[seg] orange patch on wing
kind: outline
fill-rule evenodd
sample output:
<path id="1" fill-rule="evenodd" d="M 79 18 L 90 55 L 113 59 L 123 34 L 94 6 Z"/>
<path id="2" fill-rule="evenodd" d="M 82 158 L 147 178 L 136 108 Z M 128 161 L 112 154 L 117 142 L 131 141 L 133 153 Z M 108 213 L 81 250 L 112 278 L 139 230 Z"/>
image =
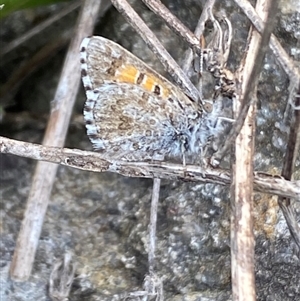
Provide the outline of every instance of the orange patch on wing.
<path id="1" fill-rule="evenodd" d="M 126 66 L 124 67 L 119 69 L 116 74 L 116 80 L 120 82 L 136 84 L 136 82 L 139 72 L 134 66 Z"/>
<path id="2" fill-rule="evenodd" d="M 146 77 L 141 84 L 141 85 L 144 89 L 152 92 L 154 88 L 157 83 L 157 80 L 159 79 L 154 78 L 149 75 L 145 74 L 147 75 L 145 75 Z"/>
<path id="3" fill-rule="evenodd" d="M 119 82 L 123 82 L 128 83 L 137 84 L 137 80 L 140 73 L 140 72 L 137 68 L 133 66 L 128 65 L 121 68 L 116 72 L 115 79 Z M 145 78 L 140 85 L 142 87 L 147 91 L 152 92 L 154 91 L 156 84 L 157 86 L 158 84 L 161 89 L 161 96 L 163 97 L 167 97 L 170 93 L 168 89 L 164 87 L 164 85 L 162 81 L 158 78 L 150 74 L 145 73 Z"/>
<path id="4" fill-rule="evenodd" d="M 141 86 L 146 90 L 153 92 L 154 92 L 156 84 L 157 85 L 160 87 L 160 96 L 164 98 L 169 96 L 169 90 L 166 88 L 165 87 L 162 81 L 158 78 L 151 75 L 147 75 L 146 73 L 146 79 L 142 82 Z"/>

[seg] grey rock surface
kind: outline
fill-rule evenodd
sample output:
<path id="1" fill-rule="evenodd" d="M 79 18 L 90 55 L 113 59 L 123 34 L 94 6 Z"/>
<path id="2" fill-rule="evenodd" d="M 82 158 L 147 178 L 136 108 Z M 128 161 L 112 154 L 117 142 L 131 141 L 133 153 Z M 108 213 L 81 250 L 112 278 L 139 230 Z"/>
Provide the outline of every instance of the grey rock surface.
<path id="1" fill-rule="evenodd" d="M 121 300 L 124 293 L 140 290 L 147 270 L 147 232 L 149 220 L 152 180 L 130 179 L 109 173 L 97 174 L 63 167 L 59 168 L 41 235 L 32 274 L 28 282 L 16 283 L 9 279 L 8 273 L 29 190 L 35 162 L 27 159 L 1 154 L 0 194 L 1 198 L 1 230 L 0 253 L 1 301 L 50 300 L 48 292 L 49 277 L 55 261 L 69 251 L 73 254 L 76 265 L 76 273 L 70 296 L 71 301 L 87 300 Z M 231 300 L 230 263 L 230 212 L 229 189 L 220 186 L 178 182 L 162 181 L 158 218 L 156 265 L 157 274 L 164 279 L 165 301 L 220 301 Z M 300 266 L 296 248 L 277 204 L 276 197 L 262 194 L 254 194 L 254 232 L 256 236 L 256 246 L 255 251 L 257 300 L 300 301 Z M 255 169 L 280 174 L 287 135 L 284 130 L 283 115 L 287 98 L 288 78 L 269 50 L 265 59 L 260 79 L 258 95 L 259 107 L 257 118 Z M 94 33 L 112 38 L 153 66 L 157 71 L 162 69 L 151 53 L 118 13 L 111 9 Z M 286 1 L 277 17 L 276 34 L 287 51 L 296 62 L 300 60 L 300 37 L 299 28 L 300 12 L 292 1 Z M 224 1 L 222 5 L 234 27 L 234 40 L 228 66 L 234 70 L 242 57 L 250 22 L 231 1 Z M 1 135 L 31 142 L 41 142 L 45 124 L 39 120 L 28 123 L 8 122 L 4 120 L 0 128 Z M 183 43 L 158 19 L 138 4 L 137 10 L 177 59 L 182 56 Z M 200 2 L 188 1 L 169 1 L 171 9 L 188 25 L 193 28 L 201 11 Z M 81 149 L 91 149 L 84 127 L 71 124 L 66 146 Z M 295 177 L 300 178 L 300 163 L 298 158 Z M 295 208 L 299 222 L 300 204 L 295 201 Z M 82 93 L 78 101 L 78 107 L 83 107 L 84 97 Z M 40 97 L 25 91 L 28 97 Z"/>

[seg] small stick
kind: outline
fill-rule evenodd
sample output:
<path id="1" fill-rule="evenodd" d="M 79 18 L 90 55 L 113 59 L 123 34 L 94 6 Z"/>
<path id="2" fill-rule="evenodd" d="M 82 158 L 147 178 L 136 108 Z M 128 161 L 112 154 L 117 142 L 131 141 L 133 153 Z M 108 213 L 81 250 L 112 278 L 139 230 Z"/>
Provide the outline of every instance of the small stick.
<path id="1" fill-rule="evenodd" d="M 139 16 L 131 7 L 126 0 L 112 0 L 111 2 L 126 19 L 132 27 L 133 27 L 146 43 L 148 46 L 157 57 L 163 65 L 165 69 L 173 78 L 177 83 L 184 91 L 188 96 L 196 102 L 201 102 L 199 91 L 197 90 L 188 77 L 182 70 L 177 63 L 165 49 L 157 38 L 145 23 Z"/>
<path id="2" fill-rule="evenodd" d="M 270 43 L 270 47 L 274 55 L 282 67 L 290 78 L 290 81 L 299 81 L 300 77 L 299 71 L 293 61 L 288 55 L 274 34 L 271 34 Z M 264 24 L 260 17 L 259 17 L 257 13 L 250 3 L 246 0 L 235 0 L 236 4 L 240 7 L 258 31 L 258 32 L 262 33 L 264 29 Z"/>
<path id="3" fill-rule="evenodd" d="M 196 27 L 194 33 L 197 38 L 199 44 L 200 38 L 203 34 L 205 27 L 205 23 L 209 18 L 211 14 L 213 6 L 214 6 L 215 2 L 215 0 L 207 0 L 203 8 L 203 10 L 199 19 Z M 183 66 L 183 70 L 187 75 L 188 69 L 191 65 L 194 56 L 193 51 L 192 49 L 188 49 L 184 58 L 182 66 Z"/>
<path id="4" fill-rule="evenodd" d="M 154 178 L 177 180 L 182 180 L 192 182 L 213 183 L 225 186 L 231 184 L 230 172 L 222 169 L 212 168 L 207 165 L 205 169 L 200 166 L 178 164 L 166 162 L 128 162 L 104 158 L 102 154 L 97 152 L 92 152 L 66 148 L 50 147 L 11 139 L 0 136 L 0 153 L 5 153 L 41 161 L 46 161 L 82 170 L 97 172 L 105 172 L 107 171 L 117 173 L 129 177 Z M 264 172 L 254 172 L 254 191 L 266 193 L 295 199 L 300 202 L 300 181 L 288 181 L 278 175 L 276 176 L 268 174 Z"/>
<path id="5" fill-rule="evenodd" d="M 63 258 L 56 261 L 53 266 L 50 276 L 49 283 L 49 295 L 53 301 L 64 301 L 68 300 L 69 294 L 71 289 L 75 274 L 76 264 L 74 263 L 72 253 L 66 252 Z"/>
<path id="6" fill-rule="evenodd" d="M 240 91 L 237 91 L 237 95 L 238 105 L 248 107 L 248 113 L 235 142 L 235 160 L 232 165 L 233 181 L 231 189 L 231 203 L 232 207 L 231 224 L 231 264 L 232 286 L 232 297 L 234 301 L 240 301 L 245 300 L 245 295 L 248 301 L 256 301 L 255 289 L 254 264 L 254 247 L 255 243 L 254 239 L 252 209 L 253 211 L 253 162 L 254 150 L 256 102 L 250 99 L 256 99 L 256 86 L 265 53 L 268 47 L 270 37 L 274 24 L 274 15 L 276 15 L 277 5 L 277 1 L 267 0 L 258 0 L 255 8 L 260 11 L 266 25 L 262 36 L 252 27 L 249 34 L 250 40 L 247 53 L 239 72 L 238 77 Z"/>
<path id="7" fill-rule="evenodd" d="M 235 122 L 233 127 L 228 135 L 226 140 L 224 144 L 213 156 L 211 160 L 211 164 L 216 167 L 224 157 L 232 145 L 234 140 L 235 140 L 241 130 L 243 126 L 250 107 L 255 98 L 250 96 L 256 84 L 256 79 L 261 68 L 264 56 L 269 44 L 270 39 L 269 35 L 268 30 L 270 30 L 269 23 L 266 23 L 266 28 L 262 33 L 266 35 L 262 37 L 262 45 L 261 51 L 256 55 L 258 55 L 257 59 L 253 59 L 254 67 L 252 70 L 252 73 L 249 80 L 249 84 L 245 86 L 245 91 L 243 103 L 242 108 Z M 241 73 L 245 66 L 241 65 L 239 68 Z M 245 82 L 245 79 L 242 80 Z"/>
<path id="8" fill-rule="evenodd" d="M 155 296 L 155 300 L 159 301 L 163 301 L 163 282 L 161 278 L 156 275 L 155 270 L 155 258 L 156 238 L 157 216 L 158 207 L 160 190 L 161 179 L 157 178 L 153 178 L 153 185 L 151 203 L 150 217 L 150 221 L 148 229 L 149 229 L 149 238 L 148 262 L 149 274 L 145 277 L 143 286 L 145 291 L 144 292 L 144 296 L 148 296 L 153 297 Z"/>
<path id="9" fill-rule="evenodd" d="M 44 46 L 40 49 L 30 58 L 20 66 L 17 67 L 11 74 L 7 82 L 2 85 L 0 92 L 0 98 L 6 100 L 12 98 L 17 91 L 19 87 L 26 78 L 31 74 L 44 62 L 57 54 L 58 51 L 68 43 L 73 35 L 73 30 L 67 30 L 54 40 L 50 41 Z"/>
<path id="10" fill-rule="evenodd" d="M 180 72 L 183 71 L 184 74 L 188 74 L 188 70 L 191 64 L 193 57 L 193 51 L 199 55 L 202 61 L 203 55 L 203 51 L 200 46 L 200 37 L 204 30 L 205 22 L 208 18 L 211 11 L 214 4 L 215 0 L 211 0 L 206 3 L 203 10 L 204 13 L 202 13 L 195 32 L 197 35 L 193 33 L 175 16 L 159 1 L 147 0 L 142 0 L 156 15 L 160 16 L 173 31 L 178 35 L 182 37 L 193 50 L 189 49 L 187 54 L 183 63 L 183 67 Z M 205 111 L 210 112 L 212 109 L 212 105 L 210 100 L 204 100 L 202 90 L 202 82 L 200 77 L 199 89 L 195 89 L 198 91 L 198 98 L 202 104 Z M 189 88 L 194 90 L 194 85 Z M 202 70 L 199 71 L 202 72 Z"/>
<path id="11" fill-rule="evenodd" d="M 3 47 L 1 48 L 0 52 L 0 56 L 2 56 L 11 51 L 25 42 L 51 25 L 76 9 L 80 6 L 81 2 L 82 1 L 73 1 L 75 2 L 70 2 L 67 6 L 60 11 L 44 21 L 14 40 Z"/>
<path id="12" fill-rule="evenodd" d="M 202 12 L 194 32 L 195 35 L 198 39 L 200 44 L 201 36 L 202 36 L 205 28 L 205 22 L 209 19 L 211 14 L 212 14 L 212 10 L 215 3 L 215 0 L 207 0 L 203 8 Z M 187 74 L 192 63 L 194 57 L 194 53 L 192 49 L 189 48 L 186 52 L 183 60 L 182 67 L 183 71 Z M 203 61 L 203 51 L 201 51 L 200 56 L 200 67 L 199 74 L 200 76 L 198 86 L 199 93 L 201 98 L 203 99 L 202 84 Z"/>
<path id="13" fill-rule="evenodd" d="M 153 187 L 151 203 L 150 221 L 149 228 L 149 247 L 148 258 L 149 270 L 150 274 L 154 272 L 155 268 L 154 270 L 155 260 L 154 262 L 155 254 L 155 249 L 156 231 L 157 217 L 157 213 L 159 198 L 160 186 L 161 180 L 157 178 L 154 178 L 153 183 Z"/>
<path id="14" fill-rule="evenodd" d="M 291 181 L 294 170 L 295 163 L 296 159 L 299 154 L 300 142 L 300 110 L 294 110 L 294 116 L 292 124 L 290 128 L 287 149 L 284 160 L 283 167 L 281 175 L 286 179 Z M 300 228 L 297 221 L 295 211 L 291 202 L 290 198 L 278 197 L 278 203 L 282 211 L 291 234 L 298 247 L 300 252 Z M 300 106 L 300 85 L 299 83 L 298 92 L 295 101 L 296 105 Z"/>
<path id="15" fill-rule="evenodd" d="M 80 82 L 79 47 L 83 37 L 92 32 L 93 26 L 97 18 L 98 12 L 101 2 L 96 0 L 89 1 L 84 2 L 78 21 L 74 37 L 70 44 L 69 49 L 64 65 L 54 99 L 52 103 L 51 113 L 43 142 L 44 145 L 51 145 L 59 147 L 63 145 L 67 131 L 73 105 L 76 97 Z M 32 268 L 44 218 L 47 208 L 58 165 L 54 165 L 43 162 L 38 162 L 33 178 L 31 187 L 19 235 L 17 239 L 16 246 L 10 268 L 10 275 L 13 280 L 20 281 L 24 281 L 29 278 Z"/>
<path id="16" fill-rule="evenodd" d="M 199 40 L 179 19 L 175 16 L 163 5 L 161 1 L 146 0 L 142 0 L 155 14 L 162 18 L 171 29 L 178 35 L 182 37 L 184 41 L 186 41 L 191 48 L 194 48 L 198 50 L 198 52 L 201 51 Z"/>

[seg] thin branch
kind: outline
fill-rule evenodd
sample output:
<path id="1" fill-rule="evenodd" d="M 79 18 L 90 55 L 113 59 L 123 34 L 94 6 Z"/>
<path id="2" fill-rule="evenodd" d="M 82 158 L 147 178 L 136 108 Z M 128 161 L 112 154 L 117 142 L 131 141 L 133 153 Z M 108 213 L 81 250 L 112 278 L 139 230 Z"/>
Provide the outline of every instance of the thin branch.
<path id="1" fill-rule="evenodd" d="M 154 273 L 155 261 L 154 262 L 155 254 L 155 247 L 156 233 L 157 215 L 157 211 L 159 199 L 159 195 L 160 187 L 161 180 L 156 178 L 154 180 L 153 187 L 151 203 L 150 221 L 149 228 L 149 250 L 148 255 L 149 271 L 150 273 Z"/>
<path id="2" fill-rule="evenodd" d="M 274 55 L 282 67 L 290 78 L 291 81 L 300 81 L 300 73 L 292 59 L 288 55 L 274 34 L 271 34 L 270 43 L 270 47 Z M 236 4 L 240 7 L 258 31 L 258 32 L 262 33 L 264 29 L 264 23 L 248 0 L 235 0 Z"/>
<path id="3" fill-rule="evenodd" d="M 52 103 L 51 113 L 43 143 L 45 145 L 51 145 L 59 147 L 63 146 L 72 110 L 80 83 L 79 47 L 83 37 L 91 33 L 98 14 L 98 9 L 102 1 L 92 0 L 84 2 L 78 21 L 73 40 L 71 41 L 54 99 Z M 39 162 L 37 166 L 34 174 L 25 212 L 10 268 L 10 274 L 13 280 L 22 281 L 27 280 L 31 272 L 45 214 L 47 209 L 51 192 L 57 169 L 57 165 L 49 164 L 45 162 Z"/>
<path id="4" fill-rule="evenodd" d="M 62 47 L 66 47 L 66 45 L 70 40 L 73 34 L 73 30 L 67 30 L 54 40 L 49 41 L 47 44 L 40 49 L 29 59 L 23 64 L 15 69 L 10 76 L 7 82 L 3 84 L 0 90 L 0 98 L 5 100 L 12 98 L 17 91 L 19 87 L 25 79 L 37 69 L 45 62 L 50 59 L 57 54 L 57 53 Z"/>
<path id="5" fill-rule="evenodd" d="M 156 239 L 157 217 L 159 198 L 160 191 L 161 179 L 155 178 L 153 180 L 153 185 L 151 203 L 150 217 L 150 221 L 148 229 L 149 229 L 148 257 L 149 273 L 145 277 L 143 286 L 145 290 L 144 292 L 144 296 L 155 296 L 155 300 L 160 301 L 164 301 L 163 292 L 163 282 L 161 278 L 155 273 L 155 257 Z"/>
<path id="6" fill-rule="evenodd" d="M 207 0 L 205 4 L 202 11 L 201 15 L 199 19 L 196 27 L 194 33 L 198 40 L 200 42 L 200 38 L 203 34 L 205 27 L 205 22 L 209 19 L 210 13 L 215 3 L 215 0 Z M 186 74 L 188 72 L 188 68 L 191 66 L 194 55 L 192 49 L 188 49 L 186 53 L 185 57 L 183 61 L 183 70 Z"/>
<path id="7" fill-rule="evenodd" d="M 261 43 L 263 48 L 261 50 L 257 55 L 259 57 L 253 59 L 253 64 L 254 64 L 250 78 L 246 87 L 245 93 L 243 101 L 242 109 L 240 112 L 232 129 L 228 135 L 225 143 L 222 148 L 219 149 L 213 156 L 211 161 L 214 166 L 218 165 L 220 161 L 221 161 L 228 151 L 241 130 L 243 126 L 250 107 L 251 106 L 251 102 L 253 98 L 249 97 L 252 92 L 256 83 L 256 79 L 261 69 L 263 59 L 266 51 L 267 51 L 270 39 L 271 32 L 272 28 L 270 27 L 270 23 L 267 23 L 267 28 L 263 31 L 258 31 L 263 34 Z M 242 66 L 239 68 L 240 72 L 246 67 Z M 257 15 L 257 17 L 262 23 L 261 19 Z M 264 29 L 264 24 L 263 26 L 258 28 Z M 284 55 L 283 53 L 283 57 L 288 58 Z M 272 20 L 274 20 L 274 14 Z M 243 78 L 243 82 L 246 80 Z"/>
<path id="8" fill-rule="evenodd" d="M 72 2 L 71 2 L 64 8 L 59 12 L 55 14 L 51 17 L 47 19 L 43 22 L 39 24 L 16 39 L 1 48 L 0 53 L 0 57 L 16 48 L 37 34 L 41 32 L 54 23 L 73 11 L 79 7 L 81 3 L 81 1 L 74 1 Z"/>
<path id="9" fill-rule="evenodd" d="M 287 179 L 291 179 L 293 171 L 294 164 L 296 157 L 299 152 L 300 120 L 299 111 L 295 110 L 295 115 L 294 122 L 290 131 L 288 145 L 283 167 L 282 176 Z M 293 87 L 299 91 L 300 83 L 300 74 L 299 70 L 283 48 L 275 36 L 276 35 L 271 34 L 270 43 L 270 47 L 278 61 L 290 79 L 290 87 Z M 285 198 L 279 198 L 278 203 L 283 213 L 291 234 L 300 250 L 300 228 L 296 220 L 295 212 L 289 199 Z M 264 25 L 262 21 L 254 9 L 248 1 L 242 0 L 236 2 L 241 8 L 259 32 L 262 32 Z M 299 100 L 296 95 L 296 100 L 295 105 L 297 102 L 300 106 Z M 294 91 L 290 91 L 291 97 L 292 97 Z"/>
<path id="10" fill-rule="evenodd" d="M 290 129 L 289 137 L 287 146 L 287 150 L 285 155 L 283 167 L 281 175 L 287 180 L 291 180 L 293 175 L 295 163 L 296 159 L 299 154 L 300 142 L 300 110 L 293 110 L 294 116 Z M 291 234 L 298 247 L 299 251 L 299 258 L 300 256 L 300 228 L 298 223 L 296 219 L 296 214 L 290 199 L 288 198 L 278 197 L 278 203 L 282 211 Z M 299 83 L 298 91 L 295 102 L 296 105 L 300 106 L 300 85 Z"/>
<path id="11" fill-rule="evenodd" d="M 146 43 L 148 46 L 157 57 L 163 65 L 165 69 L 174 79 L 177 83 L 184 91 L 188 96 L 196 102 L 201 101 L 199 92 L 194 86 L 186 74 L 182 70 L 178 64 L 166 50 L 157 38 L 145 23 L 134 10 L 133 10 L 126 0 L 112 0 L 113 5 L 117 8 L 120 13 L 125 17 L 129 24 L 133 27 Z"/>
<path id="12" fill-rule="evenodd" d="M 161 17 L 170 28 L 178 35 L 182 37 L 184 41 L 186 41 L 190 47 L 195 48 L 195 46 L 198 50 L 202 50 L 200 48 L 199 39 L 188 28 L 175 16 L 163 5 L 161 1 L 153 0 L 142 0 L 157 16 Z"/>
<path id="13" fill-rule="evenodd" d="M 256 101 L 251 101 L 251 99 L 256 100 L 257 82 L 265 54 L 268 47 L 270 36 L 273 29 L 277 6 L 277 1 L 267 0 L 258 0 L 256 6 L 257 11 L 259 11 L 266 24 L 262 37 L 256 30 L 250 29 L 249 38 L 249 44 L 247 48 L 246 56 L 239 70 L 237 86 L 241 88 L 237 92 L 238 107 L 236 113 L 240 111 L 239 107 L 247 107 L 247 114 L 242 122 L 241 130 L 237 136 L 235 144 L 235 160 L 232 167 L 233 179 L 231 198 L 232 209 L 231 222 L 231 255 L 232 295 L 234 301 L 244 300 L 247 295 L 247 300 L 252 301 L 256 300 L 255 288 L 254 265 L 254 249 L 255 243 L 253 229 L 253 218 L 252 214 L 253 208 L 253 158 L 255 151 L 255 129 Z"/>
<path id="14" fill-rule="evenodd" d="M 72 253 L 67 251 L 64 255 L 64 257 L 57 260 L 54 264 L 50 275 L 49 284 L 49 295 L 53 301 L 64 301 L 68 300 L 70 292 L 74 278 L 76 268 L 76 264 L 74 261 Z"/>
<path id="15" fill-rule="evenodd" d="M 49 147 L 11 139 L 0 136 L 0 152 L 33 159 L 36 160 L 50 162 L 82 170 L 97 172 L 105 172 L 107 171 L 117 173 L 127 177 L 156 178 L 176 180 L 182 180 L 192 182 L 213 183 L 225 186 L 231 183 L 230 173 L 229 171 L 208 167 L 204 169 L 200 166 L 176 164 L 164 162 L 129 162 L 104 158 L 100 153 L 65 148 Z M 258 192 L 293 198 L 300 201 L 300 181 L 288 181 L 279 176 L 275 176 L 262 172 L 254 172 L 254 189 Z"/>

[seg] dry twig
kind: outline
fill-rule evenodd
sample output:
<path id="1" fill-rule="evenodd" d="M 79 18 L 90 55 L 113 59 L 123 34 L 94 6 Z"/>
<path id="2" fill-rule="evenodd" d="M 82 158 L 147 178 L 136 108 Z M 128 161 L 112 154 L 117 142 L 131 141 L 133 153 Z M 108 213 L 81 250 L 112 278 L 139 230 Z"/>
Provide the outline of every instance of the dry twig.
<path id="1" fill-rule="evenodd" d="M 285 179 L 290 180 L 292 179 L 296 159 L 299 154 L 300 142 L 300 110 L 294 110 L 294 115 L 290 129 L 287 147 L 287 149 L 284 160 L 282 172 L 281 174 Z M 279 197 L 278 199 L 278 203 L 282 211 L 291 234 L 299 249 L 298 255 L 300 258 L 300 228 L 296 219 L 296 215 L 291 201 L 289 198 Z M 295 102 L 296 105 L 300 106 L 300 85 L 299 83 L 298 91 Z"/>
<path id="2" fill-rule="evenodd" d="M 165 69 L 174 79 L 177 83 L 185 92 L 192 99 L 197 102 L 201 101 L 199 92 L 194 86 L 187 75 L 184 73 L 177 63 L 172 57 L 165 49 L 158 39 L 144 22 L 138 15 L 131 7 L 126 0 L 112 0 L 113 5 L 117 8 L 120 13 L 125 17 L 129 24 L 133 27 L 146 43 L 148 46 L 157 57 L 163 65 Z"/>
<path id="3" fill-rule="evenodd" d="M 54 263 L 49 282 L 49 295 L 53 301 L 68 301 L 70 291 L 74 278 L 76 266 L 74 262 L 72 254 L 70 252 L 66 252 L 63 259 L 59 259 Z"/>
<path id="4" fill-rule="evenodd" d="M 205 23 L 209 18 L 210 14 L 215 3 L 215 0 L 207 0 L 205 4 L 201 15 L 199 19 L 196 27 L 194 33 L 195 35 L 198 39 L 200 42 L 200 39 L 203 34 L 205 27 Z M 191 66 L 194 55 L 192 49 L 188 49 L 185 56 L 183 63 L 183 70 L 186 74 L 188 72 L 188 68 Z"/>
<path id="5" fill-rule="evenodd" d="M 78 50 L 83 37 L 92 32 L 94 22 L 95 22 L 101 2 L 95 0 L 93 1 L 85 1 L 80 15 L 78 20 L 78 24 L 75 31 L 75 35 L 70 45 L 69 49 L 61 75 L 58 87 L 52 105 L 51 113 L 43 143 L 45 145 L 51 145 L 59 147 L 63 145 L 67 131 L 72 109 L 78 89 L 80 81 L 79 62 L 78 64 L 79 57 Z M 30 275 L 41 230 L 57 169 L 57 165 L 49 164 L 45 162 L 39 162 L 36 168 L 31 187 L 24 216 L 13 257 L 10 269 L 10 274 L 13 280 L 25 281 Z"/>
<path id="6" fill-rule="evenodd" d="M 154 273 L 155 267 L 155 248 L 156 242 L 155 244 L 156 236 L 157 212 L 159 199 L 160 187 L 161 180 L 157 178 L 154 179 L 153 187 L 151 205 L 150 219 L 149 228 L 149 252 L 148 256 L 149 270 L 150 273 Z"/>
<path id="7" fill-rule="evenodd" d="M 232 287 L 233 301 L 244 300 L 246 295 L 248 300 L 256 300 L 255 288 L 254 265 L 254 239 L 252 214 L 253 206 L 253 165 L 256 107 L 256 90 L 257 81 L 263 61 L 264 56 L 268 46 L 270 37 L 274 24 L 274 18 L 277 8 L 277 2 L 273 1 L 259 0 L 256 5 L 256 9 L 261 12 L 266 25 L 261 38 L 257 31 L 251 30 L 249 34 L 249 41 L 248 50 L 238 75 L 238 86 L 241 89 L 237 91 L 237 105 L 240 107 L 247 107 L 247 116 L 243 116 L 242 125 L 240 132 L 236 139 L 235 150 L 235 160 L 232 167 L 233 179 L 231 193 L 232 214 L 231 217 L 231 245 Z M 241 111 L 238 108 L 237 112 Z"/>
<path id="8" fill-rule="evenodd" d="M 51 25 L 62 18 L 76 9 L 80 6 L 80 1 L 74 1 L 69 3 L 66 7 L 59 12 L 38 25 L 25 33 L 24 34 L 3 47 L 1 48 L 0 52 L 0 56 L 2 56 L 18 47 L 25 42 Z"/>
<path id="9" fill-rule="evenodd" d="M 189 165 L 185 166 L 181 164 L 162 162 L 129 162 L 104 158 L 100 153 L 65 148 L 49 147 L 1 137 L 0 144 L 0 152 L 33 159 L 37 160 L 50 162 L 70 167 L 88 171 L 99 172 L 105 172 L 107 171 L 117 173 L 129 177 L 154 178 L 177 180 L 182 180 L 191 182 L 212 183 L 222 185 L 229 185 L 231 182 L 229 171 L 213 168 L 208 166 L 204 169 L 200 166 Z M 261 172 L 254 172 L 254 190 L 258 192 L 266 193 L 300 200 L 300 181 L 288 181 L 279 176 L 275 176 Z"/>
<path id="10" fill-rule="evenodd" d="M 274 55 L 290 79 L 290 94 L 293 95 L 293 89 L 298 87 L 300 83 L 300 73 L 296 66 L 292 60 L 288 55 L 277 39 L 274 34 L 271 34 L 269 45 Z M 248 103 L 247 105 L 243 106 L 241 111 L 236 121 L 236 125 L 229 134 L 223 147 L 218 150 L 213 156 L 211 163 L 216 167 L 222 159 L 230 148 L 234 140 L 237 136 L 240 131 L 248 111 L 249 105 Z M 264 30 L 264 23 L 250 3 L 246 0 L 242 0 L 240 1 L 235 1 L 244 12 L 258 32 L 262 34 Z"/>
<path id="11" fill-rule="evenodd" d="M 179 19 L 175 16 L 163 5 L 161 1 L 145 0 L 142 1 L 157 15 L 162 18 L 171 29 L 177 34 L 183 38 L 183 40 L 187 42 L 191 48 L 199 49 L 198 50 L 198 52 L 201 51 L 199 42 L 199 38 L 190 31 Z"/>
<path id="12" fill-rule="evenodd" d="M 14 96 L 22 82 L 31 74 L 38 68 L 40 67 L 42 63 L 56 55 L 58 51 L 68 43 L 71 38 L 73 34 L 73 30 L 66 31 L 57 39 L 49 41 L 47 44 L 40 49 L 28 60 L 22 65 L 15 69 L 10 76 L 7 82 L 1 87 L 0 94 L 0 99 L 9 99 Z"/>
<path id="13" fill-rule="evenodd" d="M 298 90 L 298 95 L 300 90 L 300 72 L 291 58 L 290 58 L 277 39 L 274 34 L 271 34 L 270 41 L 270 47 L 278 61 L 290 79 L 289 98 L 289 103 L 287 104 L 295 108 L 299 107 L 300 103 L 299 98 L 295 92 L 294 89 Z M 289 139 L 283 167 L 282 176 L 286 179 L 291 179 L 292 177 L 294 165 L 299 149 L 299 133 L 300 121 L 299 110 L 295 110 L 292 125 L 291 124 Z M 283 213 L 291 234 L 300 250 L 300 229 L 295 216 L 295 212 L 289 199 L 280 197 L 278 203 Z M 245 0 L 236 1 L 245 14 L 260 33 L 262 33 L 264 26 L 262 21 L 254 9 L 249 2 Z M 295 93 L 295 104 L 290 101 L 293 97 Z"/>
<path id="14" fill-rule="evenodd" d="M 300 79 L 300 75 L 299 71 L 293 61 L 288 55 L 274 34 L 271 34 L 270 43 L 270 47 L 274 55 L 286 73 L 289 77 L 291 82 L 295 82 L 299 83 Z M 262 33 L 264 29 L 264 23 L 250 3 L 249 1 L 245 0 L 235 0 L 236 4 L 240 7 L 258 31 L 258 32 Z M 297 84 L 296 88 L 299 86 Z"/>

